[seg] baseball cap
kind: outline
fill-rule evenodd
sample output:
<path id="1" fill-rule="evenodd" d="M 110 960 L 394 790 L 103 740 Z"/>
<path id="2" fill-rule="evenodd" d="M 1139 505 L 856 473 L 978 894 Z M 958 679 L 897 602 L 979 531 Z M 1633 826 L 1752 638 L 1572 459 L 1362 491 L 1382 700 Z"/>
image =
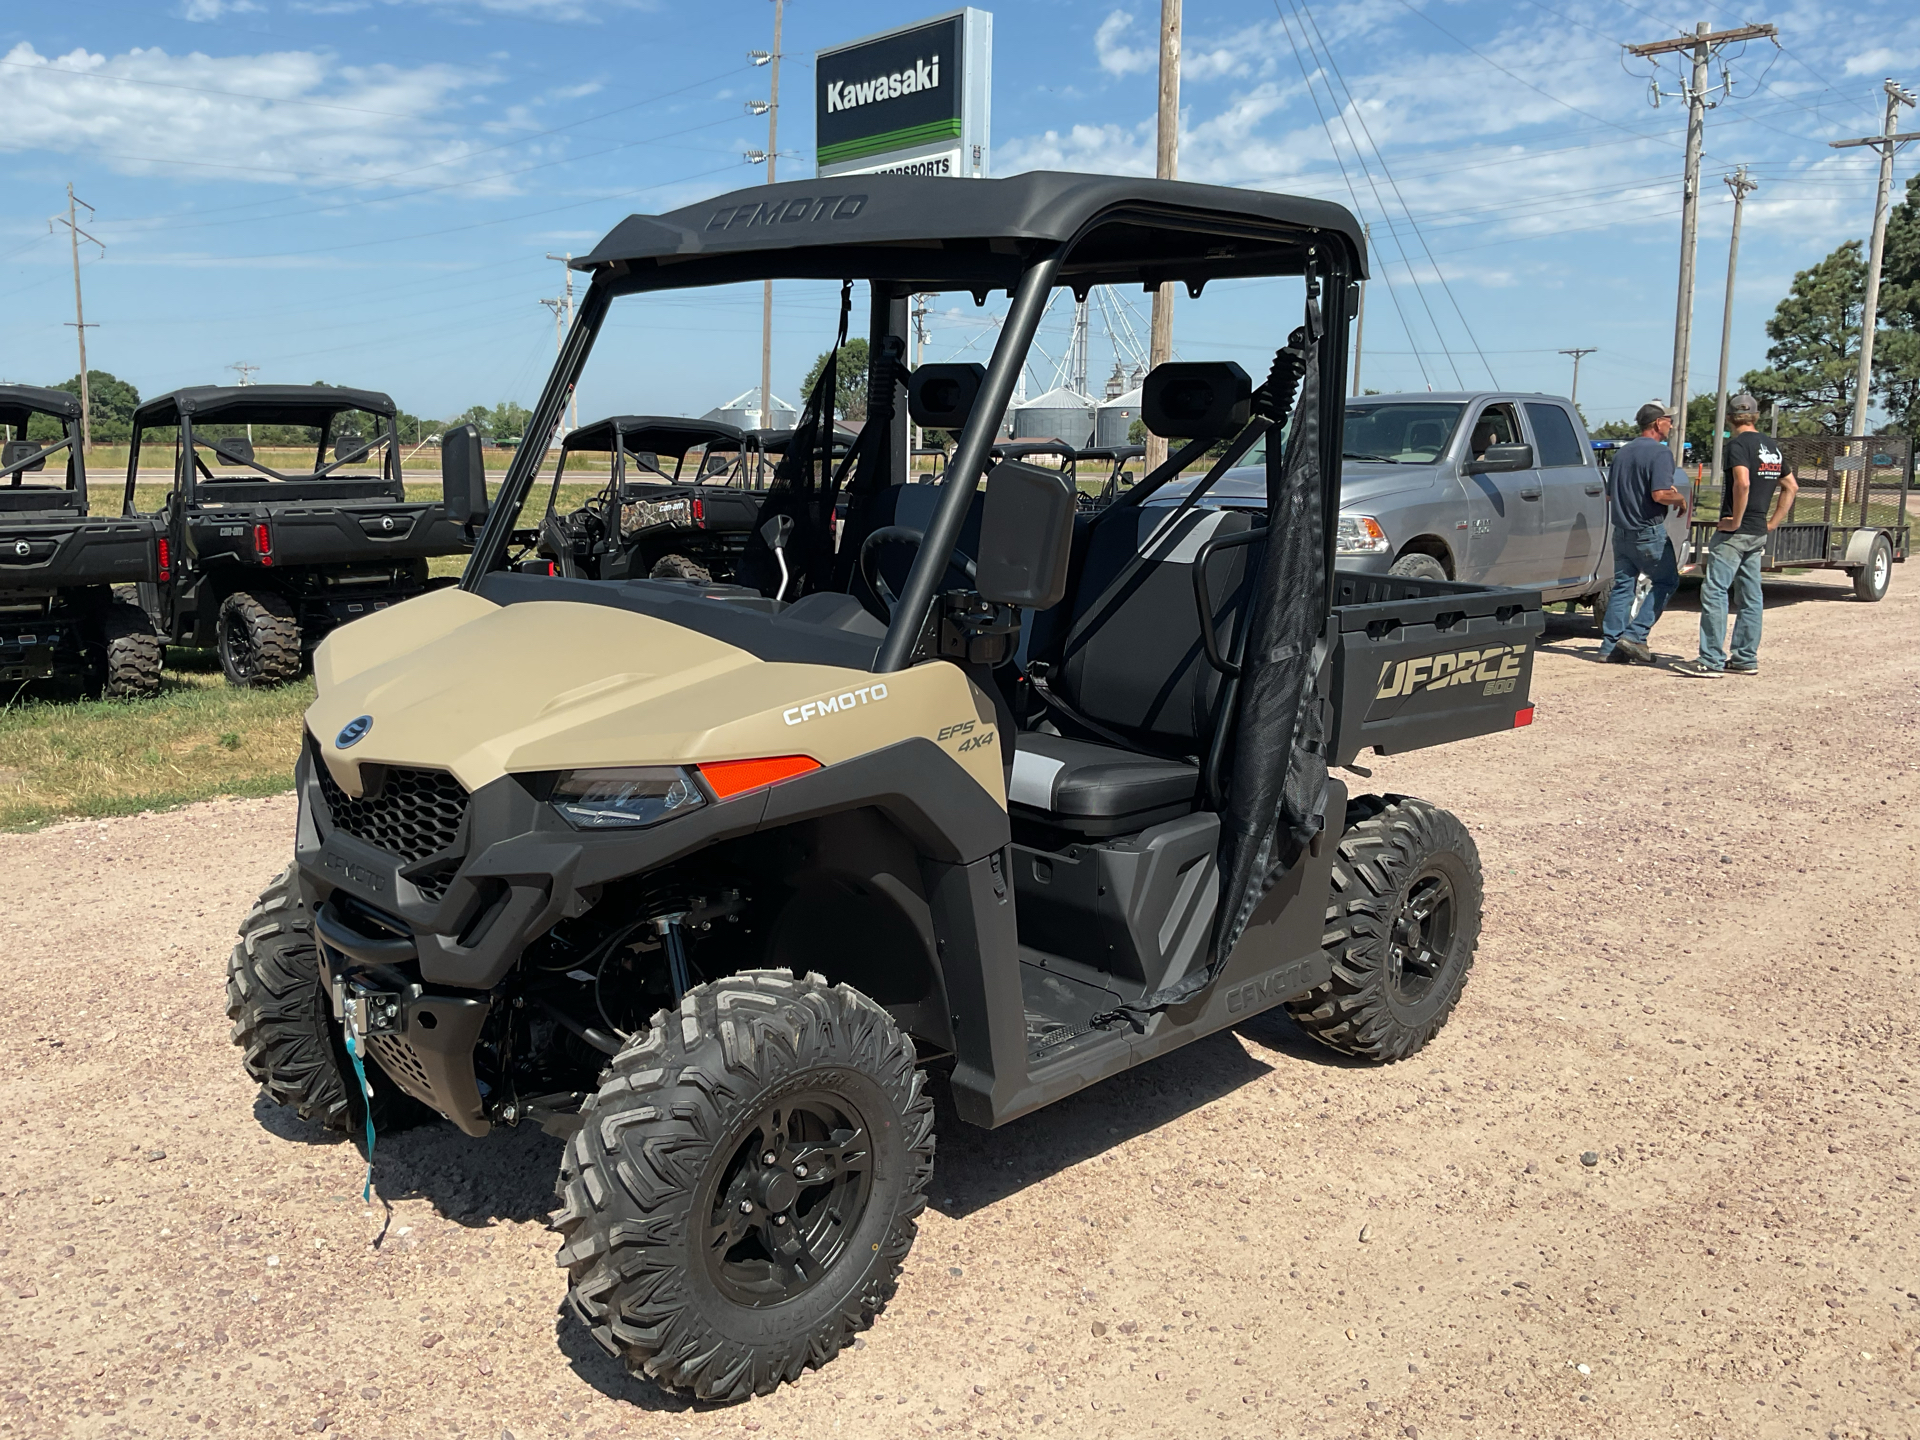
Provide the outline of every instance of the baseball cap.
<path id="1" fill-rule="evenodd" d="M 1758 415 L 1760 411 L 1759 400 L 1749 392 L 1742 392 L 1729 399 L 1729 413 L 1736 415 Z"/>
<path id="2" fill-rule="evenodd" d="M 1672 412 L 1664 402 L 1654 400 L 1642 405 L 1636 413 L 1635 422 L 1639 429 L 1645 430 L 1661 418 L 1669 418 Z"/>

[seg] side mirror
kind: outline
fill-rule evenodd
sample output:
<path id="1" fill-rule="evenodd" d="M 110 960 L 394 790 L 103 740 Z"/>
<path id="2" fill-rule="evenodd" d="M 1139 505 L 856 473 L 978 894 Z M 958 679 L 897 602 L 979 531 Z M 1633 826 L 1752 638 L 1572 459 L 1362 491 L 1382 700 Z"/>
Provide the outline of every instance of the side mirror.
<path id="1" fill-rule="evenodd" d="M 1521 443 L 1493 444 L 1478 458 L 1470 459 L 1463 468 L 1464 474 L 1499 473 L 1531 469 L 1535 463 L 1531 445 Z"/>
<path id="2" fill-rule="evenodd" d="M 1233 361 L 1215 362 L 1166 362 L 1153 368 L 1143 382 L 1140 415 L 1147 430 L 1160 437 L 1174 439 L 1231 439 L 1246 425 L 1251 413 L 1252 383 L 1245 370 Z"/>
<path id="3" fill-rule="evenodd" d="M 472 529 L 485 521 L 489 508 L 481 436 L 476 426 L 468 424 L 448 430 L 443 437 L 441 462 L 443 497 L 447 517 L 455 523 Z"/>
<path id="4" fill-rule="evenodd" d="M 985 378 L 985 367 L 978 363 L 932 363 L 923 365 L 911 373 L 908 383 L 908 404 L 911 418 L 920 426 L 957 432 L 963 429 Z"/>
<path id="5" fill-rule="evenodd" d="M 1078 507 L 1075 487 L 1063 473 L 1016 461 L 1003 461 L 989 474 L 982 509 L 975 587 L 985 601 L 1041 611 L 1059 603 L 1066 593 L 1074 517 Z"/>

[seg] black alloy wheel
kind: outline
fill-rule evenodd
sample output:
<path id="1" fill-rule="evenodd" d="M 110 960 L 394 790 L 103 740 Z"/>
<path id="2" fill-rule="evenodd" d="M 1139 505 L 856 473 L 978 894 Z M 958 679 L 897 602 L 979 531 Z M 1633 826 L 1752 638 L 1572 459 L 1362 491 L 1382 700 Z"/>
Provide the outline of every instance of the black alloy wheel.
<path id="1" fill-rule="evenodd" d="M 781 1099 L 749 1119 L 731 1161 L 720 1172 L 711 1203 L 702 1207 L 708 1215 L 703 1251 L 708 1273 L 719 1292 L 748 1307 L 777 1305 L 797 1297 L 814 1285 L 840 1258 L 866 1210 L 873 1189 L 873 1162 L 865 1120 L 849 1097 L 824 1091 L 808 1091 Z"/>
<path id="2" fill-rule="evenodd" d="M 1406 1007 L 1416 1007 L 1424 1003 L 1442 974 L 1454 944 L 1454 895 L 1452 881 L 1440 870 L 1430 868 L 1417 877 L 1409 888 L 1389 934 L 1387 982 L 1395 1000 Z"/>
<path id="3" fill-rule="evenodd" d="M 247 688 L 282 684 L 299 677 L 304 658 L 298 621 L 285 598 L 273 591 L 238 592 L 228 595 L 220 605 L 216 626 L 218 651 L 227 680 L 234 685 Z"/>

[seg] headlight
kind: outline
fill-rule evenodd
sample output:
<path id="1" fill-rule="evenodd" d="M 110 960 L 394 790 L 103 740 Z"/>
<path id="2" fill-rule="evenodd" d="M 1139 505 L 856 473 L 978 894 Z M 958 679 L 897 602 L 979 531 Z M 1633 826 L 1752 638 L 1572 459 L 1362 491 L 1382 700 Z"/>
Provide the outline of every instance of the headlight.
<path id="1" fill-rule="evenodd" d="M 1339 518 L 1336 553 L 1340 555 L 1367 555 L 1385 553 L 1389 548 L 1389 542 L 1383 529 L 1375 518 L 1370 516 L 1342 514 Z"/>
<path id="2" fill-rule="evenodd" d="M 707 799 L 693 773 L 678 767 L 636 767 L 569 771 L 562 774 L 554 788 L 550 802 L 568 823 L 578 829 L 641 828 L 704 806 Z"/>

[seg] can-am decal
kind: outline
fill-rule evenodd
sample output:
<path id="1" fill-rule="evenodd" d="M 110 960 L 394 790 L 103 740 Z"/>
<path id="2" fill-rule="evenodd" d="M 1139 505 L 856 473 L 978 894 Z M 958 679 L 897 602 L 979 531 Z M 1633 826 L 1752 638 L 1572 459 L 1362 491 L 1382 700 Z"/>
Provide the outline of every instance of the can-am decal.
<path id="1" fill-rule="evenodd" d="M 783 713 L 783 720 L 790 727 L 831 714 L 842 713 L 888 697 L 888 688 L 883 682 L 787 708 Z"/>
<path id="2" fill-rule="evenodd" d="M 1385 663 L 1381 667 L 1375 699 L 1387 699 L 1464 684 L 1511 682 L 1519 676 L 1521 658 L 1527 653 L 1528 644 L 1501 645 Z M 1508 684 L 1498 691 L 1489 688 L 1484 694 L 1504 693 L 1514 687 Z"/>

